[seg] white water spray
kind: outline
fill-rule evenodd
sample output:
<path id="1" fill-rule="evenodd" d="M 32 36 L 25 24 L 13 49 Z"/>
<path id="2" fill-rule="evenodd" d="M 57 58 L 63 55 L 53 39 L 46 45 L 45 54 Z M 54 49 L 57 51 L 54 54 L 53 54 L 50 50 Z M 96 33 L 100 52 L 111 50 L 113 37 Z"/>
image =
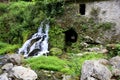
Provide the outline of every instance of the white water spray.
<path id="1" fill-rule="evenodd" d="M 49 54 L 48 47 L 48 41 L 49 35 L 48 37 L 49 27 L 50 27 L 48 23 L 46 24 L 44 25 L 46 26 L 43 25 L 43 21 L 38 29 L 38 32 L 33 35 L 32 38 L 28 39 L 19 50 L 18 52 L 19 54 L 23 54 L 25 56 L 23 57 L 34 56 L 39 56 L 45 54 L 46 56 L 48 52 Z M 44 27 L 45 27 L 46 27 L 45 30 L 46 31 L 43 31 Z"/>

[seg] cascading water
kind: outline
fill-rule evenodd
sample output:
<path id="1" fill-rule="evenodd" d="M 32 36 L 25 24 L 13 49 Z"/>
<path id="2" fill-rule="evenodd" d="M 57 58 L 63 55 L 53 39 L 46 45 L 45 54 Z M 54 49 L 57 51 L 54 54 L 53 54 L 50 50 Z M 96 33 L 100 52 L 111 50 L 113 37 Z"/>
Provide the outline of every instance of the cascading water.
<path id="1" fill-rule="evenodd" d="M 48 47 L 48 41 L 49 35 L 48 37 L 49 27 L 50 27 L 48 22 L 47 25 L 45 22 L 45 26 L 44 24 L 43 26 L 44 22 L 41 22 L 41 24 L 39 28 L 38 27 L 38 32 L 34 34 L 31 38 L 26 41 L 20 49 L 19 48 L 18 54 L 22 54 L 25 56 L 23 57 L 34 56 L 39 56 L 45 54 L 46 56 L 48 52 L 49 54 Z M 46 27 L 45 30 L 44 29 L 43 31 L 44 27 Z"/>

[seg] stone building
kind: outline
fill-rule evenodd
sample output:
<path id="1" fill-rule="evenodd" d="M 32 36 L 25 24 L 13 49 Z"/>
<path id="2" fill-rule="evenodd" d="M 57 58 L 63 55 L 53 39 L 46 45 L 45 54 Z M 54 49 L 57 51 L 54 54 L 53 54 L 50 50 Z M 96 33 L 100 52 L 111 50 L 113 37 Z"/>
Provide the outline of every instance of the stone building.
<path id="1" fill-rule="evenodd" d="M 68 14 L 69 16 L 67 17 L 71 18 L 69 17 L 71 14 L 73 19 L 73 16 L 80 14 L 83 16 L 89 17 L 93 17 L 91 18 L 95 19 L 96 22 L 108 22 L 115 23 L 115 27 L 112 29 L 106 32 L 105 33 L 105 38 L 110 40 L 114 38 L 115 38 L 116 41 L 120 41 L 120 35 L 119 37 L 120 33 L 120 0 L 66 0 L 66 3 L 72 3 L 74 6 L 73 5 L 71 9 L 67 9 L 69 10 L 66 16 L 65 16 L 66 18 Z M 68 20 L 70 20 L 69 18 Z"/>
<path id="2" fill-rule="evenodd" d="M 116 23 L 116 32 L 117 30 L 116 34 L 119 34 L 120 32 L 120 0 L 110 0 L 106 1 L 102 1 L 96 2 L 98 1 L 86 3 L 80 4 L 80 9 L 84 9 L 86 10 L 83 10 L 84 11 L 84 15 L 82 12 L 83 15 L 90 17 L 94 16 L 94 18 L 95 16 L 97 20 L 101 22 L 111 22 Z M 82 10 L 79 10 L 81 11 L 80 14 L 82 11 Z"/>

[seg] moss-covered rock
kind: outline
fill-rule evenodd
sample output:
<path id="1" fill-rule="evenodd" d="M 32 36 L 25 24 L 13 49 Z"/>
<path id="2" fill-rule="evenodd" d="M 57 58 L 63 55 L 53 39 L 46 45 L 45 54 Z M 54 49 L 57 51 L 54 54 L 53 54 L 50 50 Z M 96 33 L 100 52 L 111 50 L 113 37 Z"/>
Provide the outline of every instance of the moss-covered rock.
<path id="1" fill-rule="evenodd" d="M 50 50 L 50 54 L 56 56 L 61 55 L 62 54 L 62 50 L 59 48 L 51 48 Z"/>

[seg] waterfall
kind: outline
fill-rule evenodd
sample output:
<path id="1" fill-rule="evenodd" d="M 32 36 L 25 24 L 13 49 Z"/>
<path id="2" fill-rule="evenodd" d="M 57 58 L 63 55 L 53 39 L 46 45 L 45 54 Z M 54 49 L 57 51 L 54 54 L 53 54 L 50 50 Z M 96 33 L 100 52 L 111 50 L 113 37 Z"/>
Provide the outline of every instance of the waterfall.
<path id="1" fill-rule="evenodd" d="M 48 43 L 49 35 L 48 37 L 49 28 L 49 26 L 50 28 L 49 23 L 47 23 L 41 22 L 41 24 L 39 28 L 38 27 L 38 32 L 32 35 L 32 37 L 25 42 L 22 47 L 18 50 L 18 54 L 22 54 L 25 56 L 23 57 L 35 56 L 39 56 L 45 54 L 46 56 L 48 52 L 49 54 L 48 47 Z"/>

